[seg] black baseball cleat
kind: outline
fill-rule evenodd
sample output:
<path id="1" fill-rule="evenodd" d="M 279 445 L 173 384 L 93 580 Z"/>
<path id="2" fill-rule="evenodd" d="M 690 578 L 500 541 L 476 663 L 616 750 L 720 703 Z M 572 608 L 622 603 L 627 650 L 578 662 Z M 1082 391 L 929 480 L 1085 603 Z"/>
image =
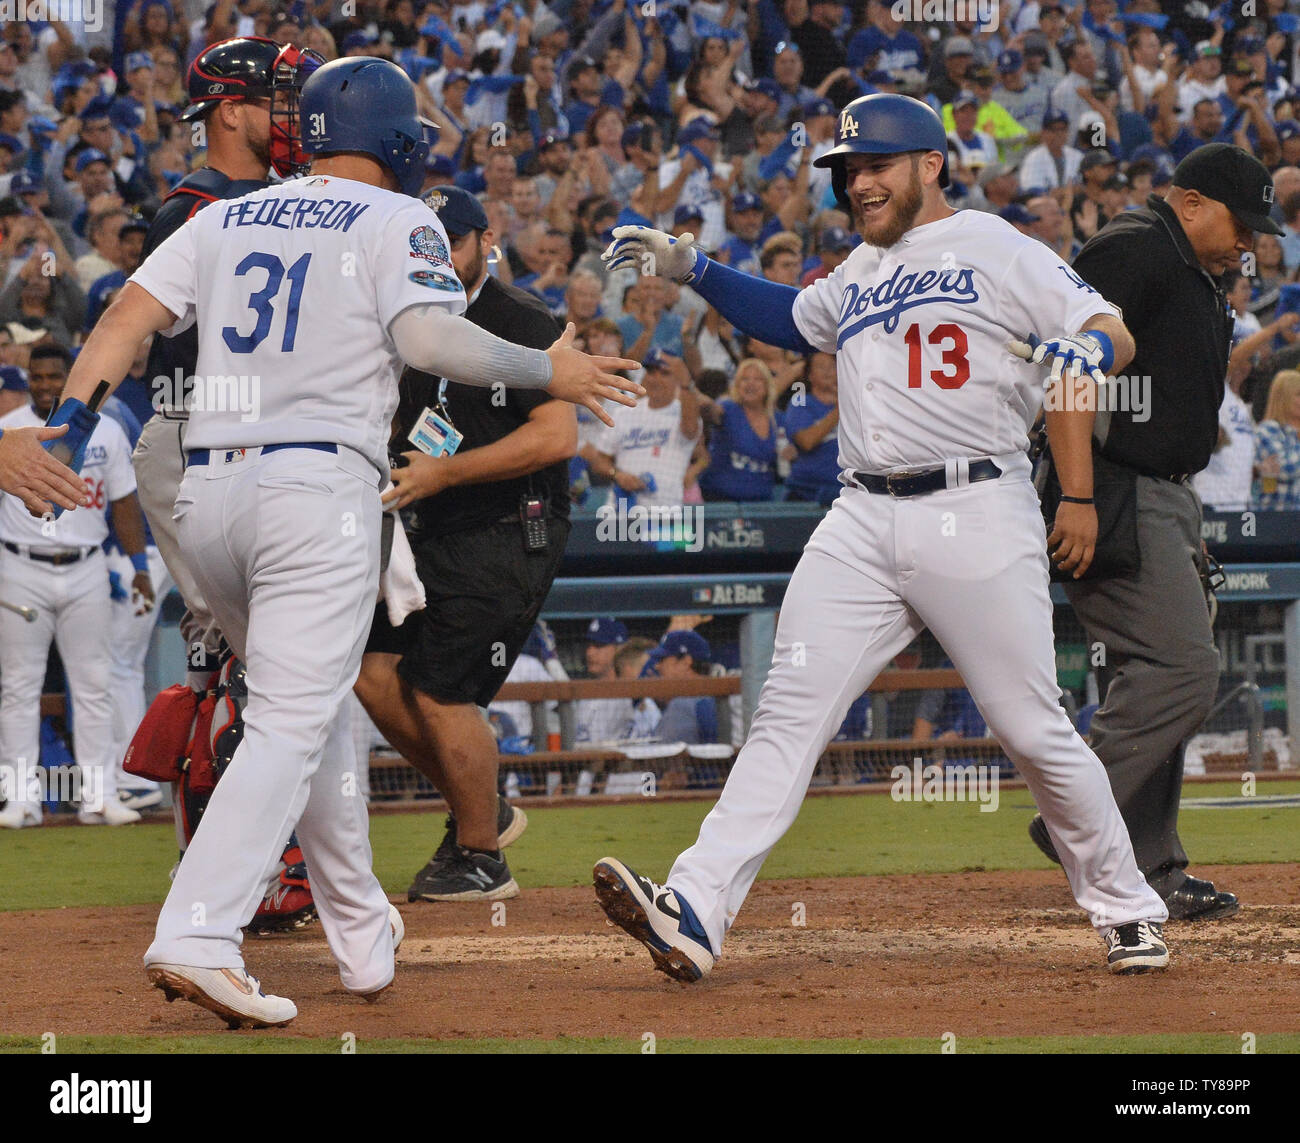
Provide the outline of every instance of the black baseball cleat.
<path id="1" fill-rule="evenodd" d="M 1218 891 L 1211 882 L 1189 876 L 1178 888 L 1164 898 L 1171 920 L 1202 921 L 1222 919 L 1233 915 L 1241 909 L 1238 899 L 1231 893 Z"/>
<path id="2" fill-rule="evenodd" d="M 1054 863 L 1062 864 L 1053 844 L 1041 814 L 1035 814 L 1029 823 L 1028 832 L 1031 839 L 1037 848 Z"/>
<path id="3" fill-rule="evenodd" d="M 1136 921 L 1114 927 L 1106 932 L 1105 937 L 1108 952 L 1107 959 L 1109 971 L 1116 974 L 1134 975 L 1165 968 L 1169 961 L 1168 948 L 1163 939 L 1161 925 L 1146 921 Z"/>
<path id="4" fill-rule="evenodd" d="M 498 859 L 484 853 L 453 845 L 448 853 L 441 857 L 437 853 L 418 874 L 408 891 L 408 901 L 499 901 L 520 896 L 520 890 L 503 857 Z"/>

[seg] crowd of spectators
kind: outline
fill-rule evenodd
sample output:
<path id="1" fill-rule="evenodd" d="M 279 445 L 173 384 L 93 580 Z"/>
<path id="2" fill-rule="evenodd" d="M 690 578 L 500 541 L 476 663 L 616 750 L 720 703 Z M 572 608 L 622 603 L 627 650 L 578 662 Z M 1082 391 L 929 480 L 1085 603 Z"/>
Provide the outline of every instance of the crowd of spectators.
<path id="1" fill-rule="evenodd" d="M 580 0 L 451 3 L 440 0 L 280 0 L 122 0 L 102 26 L 13 19 L 0 38 L 0 365 L 22 368 L 29 346 L 49 341 L 75 349 L 138 262 L 146 223 L 170 188 L 204 161 L 202 128 L 181 121 L 187 67 L 206 46 L 235 35 L 264 35 L 334 57 L 371 54 L 393 59 L 415 81 L 421 112 L 439 126 L 425 188 L 454 182 L 481 198 L 498 252 L 491 273 L 539 295 L 557 316 L 577 323 L 583 346 L 652 363 L 674 383 L 669 412 L 701 419 L 667 485 L 689 501 L 791 499 L 828 503 L 838 491 L 834 359 L 801 357 L 740 334 L 689 290 L 627 270 L 607 272 L 599 256 L 616 225 L 636 222 L 695 236 L 715 259 L 796 287 L 833 272 L 859 241 L 815 159 L 834 145 L 838 109 L 862 94 L 893 91 L 928 101 L 949 128 L 952 205 L 995 213 L 1068 259 L 1110 218 L 1164 192 L 1178 159 L 1215 139 L 1247 147 L 1273 170 L 1282 241 L 1262 236 L 1231 287 L 1238 328 L 1219 453 L 1198 484 L 1211 506 L 1300 507 L 1300 411 L 1285 374 L 1300 363 L 1300 99 L 1294 86 L 1300 19 L 1280 0 L 1263 0 L 1250 10 L 1181 0 L 1003 0 L 981 24 L 974 5 L 768 0 L 686 3 Z M 619 446 L 586 422 L 574 494 L 591 506 L 649 491 L 609 462 Z"/>

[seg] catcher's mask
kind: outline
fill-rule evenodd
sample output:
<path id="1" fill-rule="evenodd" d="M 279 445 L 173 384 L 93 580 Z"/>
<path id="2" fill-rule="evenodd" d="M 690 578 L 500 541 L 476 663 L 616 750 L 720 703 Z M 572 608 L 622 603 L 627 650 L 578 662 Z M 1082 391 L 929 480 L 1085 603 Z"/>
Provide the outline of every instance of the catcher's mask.
<path id="1" fill-rule="evenodd" d="M 288 44 L 281 49 L 272 66 L 270 148 L 272 167 L 281 178 L 304 173 L 312 157 L 302 150 L 298 108 L 300 91 L 307 78 L 326 61 L 317 52 Z"/>

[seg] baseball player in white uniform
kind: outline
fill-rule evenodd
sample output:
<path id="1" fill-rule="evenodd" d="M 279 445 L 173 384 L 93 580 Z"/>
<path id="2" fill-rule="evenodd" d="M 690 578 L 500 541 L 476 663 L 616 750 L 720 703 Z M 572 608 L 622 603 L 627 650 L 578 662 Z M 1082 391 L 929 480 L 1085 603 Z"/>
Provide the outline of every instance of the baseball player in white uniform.
<path id="1" fill-rule="evenodd" d="M 198 212 L 148 258 L 92 333 L 69 380 L 64 405 L 75 425 L 100 378 L 117 385 L 139 340 L 151 332 L 176 333 L 198 320 L 197 398 L 185 438 L 187 465 L 174 508 L 182 552 L 229 644 L 248 669 L 245 733 L 176 872 L 145 961 L 148 978 L 170 998 L 185 997 L 235 1025 L 277 1026 L 297 1016 L 292 1000 L 263 994 L 240 957 L 241 928 L 251 920 L 291 832 L 296 830 L 327 939 L 346 990 L 370 999 L 391 984 L 400 923 L 372 870 L 366 810 L 354 773 L 355 750 L 341 709 L 358 673 L 379 583 L 380 488 L 389 475 L 386 447 L 402 364 L 479 385 L 547 388 L 551 395 L 598 408 L 601 397 L 629 403 L 640 388 L 605 370 L 635 367 L 620 358 L 589 358 L 572 348 L 573 326 L 547 352 L 513 346 L 462 320 L 466 297 L 450 263 L 446 236 L 435 214 L 418 199 L 428 149 L 410 81 L 396 64 L 369 57 L 346 57 L 320 67 L 304 84 L 298 109 L 310 174 Z M 222 403 L 232 376 L 258 397 L 259 415 L 247 417 L 244 402 Z"/>
<path id="2" fill-rule="evenodd" d="M 1112 973 L 1165 967 L 1164 904 L 1139 872 L 1103 768 L 1058 704 L 1047 553 L 1075 575 L 1088 563 L 1096 535 L 1088 422 L 1049 403 L 1051 440 L 1069 453 L 1063 485 L 1068 495 L 1047 543 L 1027 459 L 1028 431 L 1045 400 L 1041 363 L 1051 356 L 1054 393 L 1086 371 L 1094 379 L 1130 360 L 1134 344 L 1115 311 L 1051 252 L 993 215 L 953 211 L 946 202 L 947 154 L 943 127 L 929 107 L 903 96 L 880 94 L 857 99 L 840 114 L 837 148 L 818 161 L 831 167 L 834 191 L 866 240 L 830 276 L 801 291 L 752 278 L 707 260 L 691 243 L 641 228 L 619 228 L 605 257 L 688 282 L 740 329 L 789 348 L 837 354 L 843 492 L 812 536 L 789 585 L 779 619 L 773 659 L 747 741 L 695 845 L 680 856 L 661 887 L 611 857 L 595 866 L 596 893 L 609 917 L 650 948 L 657 967 L 682 981 L 707 974 L 767 854 L 793 822 L 817 761 L 851 705 L 889 661 L 928 626 L 945 648 L 993 733 L 1026 779 L 1062 858 L 1075 898 L 1104 940 Z M 1007 348 L 1030 334 L 1042 343 L 1027 362 Z"/>
<path id="3" fill-rule="evenodd" d="M 9 799 L 0 816 L 0 826 L 15 828 L 42 824 L 41 802 L 32 797 L 29 781 L 39 760 L 41 694 L 51 642 L 57 642 L 69 688 L 76 760 L 80 769 L 83 795 L 79 818 L 85 824 L 123 825 L 139 821 L 141 815 L 119 803 L 111 692 L 111 608 L 107 567 L 101 547 L 109 531 L 104 509 L 109 508 L 128 560 L 125 583 L 137 594 L 137 605 L 154 600 L 144 553 L 144 521 L 136 496 L 128 438 L 116 422 L 104 417 L 89 437 L 80 471 L 90 504 L 56 519 L 34 517 L 15 495 L 0 496 L 0 599 L 36 611 L 31 623 L 8 609 L 0 610 L 0 758 L 10 775 L 24 775 L 2 794 Z M 30 403 L 0 418 L 0 431 L 42 426 L 67 378 L 68 353 L 60 348 L 35 349 L 30 369 Z"/>

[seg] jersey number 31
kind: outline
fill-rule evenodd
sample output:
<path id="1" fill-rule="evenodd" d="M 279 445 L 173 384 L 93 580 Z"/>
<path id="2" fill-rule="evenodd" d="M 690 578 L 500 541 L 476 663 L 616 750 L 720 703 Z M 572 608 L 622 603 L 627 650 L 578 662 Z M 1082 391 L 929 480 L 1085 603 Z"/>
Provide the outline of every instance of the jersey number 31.
<path id="1" fill-rule="evenodd" d="M 254 252 L 244 257 L 234 271 L 238 278 L 258 269 L 265 270 L 267 277 L 264 286 L 250 295 L 247 305 L 256 315 L 255 325 L 250 333 L 242 335 L 235 326 L 223 326 L 222 337 L 230 351 L 236 353 L 252 353 L 269 334 L 275 311 L 274 304 L 286 276 L 290 283 L 281 347 L 281 352 L 293 352 L 301 300 L 311 253 L 305 253 L 286 270 L 280 258 L 273 254 Z"/>
<path id="2" fill-rule="evenodd" d="M 951 347 L 941 348 L 941 359 L 944 369 L 930 369 L 929 378 L 941 388 L 949 390 L 959 389 L 970 377 L 970 366 L 967 358 L 968 340 L 963 328 L 953 323 L 943 323 L 934 327 L 925 339 L 931 346 L 941 346 L 946 342 L 952 342 Z M 922 388 L 922 334 L 918 324 L 913 324 L 908 328 L 904 339 L 909 348 L 908 388 L 913 389 Z"/>

